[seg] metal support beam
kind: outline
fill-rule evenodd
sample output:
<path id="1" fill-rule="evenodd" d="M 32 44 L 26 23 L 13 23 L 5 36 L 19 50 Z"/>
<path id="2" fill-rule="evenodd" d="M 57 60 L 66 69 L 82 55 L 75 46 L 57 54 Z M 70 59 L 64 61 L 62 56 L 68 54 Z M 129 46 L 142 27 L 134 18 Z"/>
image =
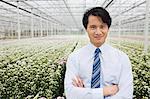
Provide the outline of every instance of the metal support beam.
<path id="1" fill-rule="evenodd" d="M 114 0 L 112 0 L 104 7 L 106 8 L 113 3 Z"/>
<path id="2" fill-rule="evenodd" d="M 121 39 L 121 13 L 120 15 L 121 11 L 121 7 L 120 9 L 121 5 L 121 0 L 119 0 L 118 2 L 119 4 L 118 5 L 119 17 L 119 21 L 118 19 L 119 24 L 118 29 L 118 35 L 119 43 L 118 41 L 120 47 L 120 41 L 121 43 L 120 39 L 121 41 L 120 37 Z"/>
<path id="3" fill-rule="evenodd" d="M 31 14 L 31 37 L 33 38 L 34 36 L 34 30 L 33 27 L 34 29 L 33 25 L 34 27 L 33 18 L 33 14 Z M 32 13 L 33 9 L 31 9 L 31 13 Z"/>
<path id="4" fill-rule="evenodd" d="M 47 31 L 47 37 L 49 35 L 48 31 L 49 33 L 48 22 L 49 21 L 45 21 L 47 22 L 47 27 L 46 25 Z"/>
<path id="5" fill-rule="evenodd" d="M 146 16 L 145 23 L 145 27 L 144 31 L 145 29 L 144 34 L 144 53 L 147 53 L 148 51 L 148 46 L 149 42 L 148 44 L 148 39 L 149 25 L 149 18 L 150 4 L 150 0 L 146 0 Z"/>
<path id="6" fill-rule="evenodd" d="M 20 17 L 19 4 L 19 0 L 17 3 L 17 30 L 18 36 L 18 40 L 20 40 L 20 36 L 21 32 L 20 27 Z"/>
<path id="7" fill-rule="evenodd" d="M 42 18 L 40 18 L 40 28 L 41 38 L 43 36 L 43 32 L 42 25 Z"/>
<path id="8" fill-rule="evenodd" d="M 68 10 L 68 11 L 70 14 L 75 24 L 77 29 L 79 29 L 79 28 L 76 21 L 74 16 L 71 11 L 65 0 L 63 0 L 63 1 L 65 5 Z"/>
<path id="9" fill-rule="evenodd" d="M 2 0 L 0 0 L 0 2 L 2 2 L 16 8 L 26 12 L 34 15 L 35 16 L 42 18 L 42 19 L 50 21 L 54 23 L 58 23 L 62 24 L 64 23 L 62 23 L 58 20 L 57 20 L 54 18 L 50 16 L 48 17 L 51 17 L 52 20 L 47 19 L 49 18 L 44 17 L 32 12 L 32 13 L 29 11 L 23 8 L 17 6 L 6 1 Z M 24 1 L 20 1 L 22 2 L 29 6 L 31 6 L 33 8 L 35 8 L 25 2 Z M 41 12 L 45 14 L 45 13 L 41 11 L 38 9 L 36 10 L 40 12 Z M 16 1 L 19 2 L 18 0 Z M 65 25 L 66 24 L 64 24 L 64 25 Z"/>

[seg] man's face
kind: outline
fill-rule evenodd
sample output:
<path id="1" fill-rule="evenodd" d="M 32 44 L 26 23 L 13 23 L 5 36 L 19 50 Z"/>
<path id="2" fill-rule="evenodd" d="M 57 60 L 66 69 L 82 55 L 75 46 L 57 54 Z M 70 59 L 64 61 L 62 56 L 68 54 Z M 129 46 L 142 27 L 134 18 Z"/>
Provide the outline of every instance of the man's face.
<path id="1" fill-rule="evenodd" d="M 88 23 L 87 28 L 86 30 L 90 39 L 90 42 L 96 46 L 97 47 L 99 47 L 104 43 L 108 33 L 108 25 L 105 23 L 103 23 L 102 19 L 96 16 L 90 15 L 88 19 Z"/>

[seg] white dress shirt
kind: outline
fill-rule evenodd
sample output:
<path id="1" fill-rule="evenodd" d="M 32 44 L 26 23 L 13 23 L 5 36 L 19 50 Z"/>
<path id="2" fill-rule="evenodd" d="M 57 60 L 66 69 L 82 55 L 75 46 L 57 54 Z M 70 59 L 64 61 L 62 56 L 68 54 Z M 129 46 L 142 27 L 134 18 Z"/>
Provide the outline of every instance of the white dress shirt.
<path id="1" fill-rule="evenodd" d="M 112 96 L 106 97 L 105 99 L 132 99 L 133 95 L 133 80 L 131 64 L 129 59 L 127 55 L 121 51 L 110 46 L 111 45 L 105 44 L 104 44 L 100 47 L 99 47 L 101 51 L 100 57 L 101 63 L 101 84 L 102 88 L 98 88 L 92 89 L 91 86 L 91 81 L 93 64 L 94 56 L 94 52 L 96 48 L 92 43 L 89 44 L 70 54 L 68 58 L 67 63 L 65 78 L 65 92 L 67 99 L 104 99 L 103 91 L 103 86 L 118 84 L 119 89 L 118 93 Z M 73 84 L 72 83 L 76 76 L 79 76 L 83 81 L 85 87 L 83 88 L 73 86 Z"/>

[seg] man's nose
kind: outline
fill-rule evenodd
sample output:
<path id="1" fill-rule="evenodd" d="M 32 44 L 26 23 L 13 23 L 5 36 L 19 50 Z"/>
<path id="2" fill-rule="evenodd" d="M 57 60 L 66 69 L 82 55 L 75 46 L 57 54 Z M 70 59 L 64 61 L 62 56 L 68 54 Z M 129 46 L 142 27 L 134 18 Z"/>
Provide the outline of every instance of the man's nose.
<path id="1" fill-rule="evenodd" d="M 102 30 L 99 28 L 97 28 L 95 32 L 95 34 L 100 35 L 102 34 Z"/>

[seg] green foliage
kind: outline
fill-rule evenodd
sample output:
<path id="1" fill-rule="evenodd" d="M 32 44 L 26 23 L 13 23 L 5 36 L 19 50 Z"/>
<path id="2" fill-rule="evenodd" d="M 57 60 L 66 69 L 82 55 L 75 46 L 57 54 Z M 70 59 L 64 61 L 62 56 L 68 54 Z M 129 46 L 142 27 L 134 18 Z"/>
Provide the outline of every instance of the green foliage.
<path id="1" fill-rule="evenodd" d="M 0 60 L 1 61 L 0 68 L 0 98 L 5 98 L 3 99 L 11 98 L 15 99 L 15 98 L 19 99 L 20 98 L 35 99 L 37 99 L 41 97 L 45 97 L 48 99 L 56 98 L 58 96 L 63 96 L 64 90 L 63 82 L 64 82 L 63 78 L 64 78 L 65 69 L 66 59 L 68 55 L 76 45 L 77 44 L 72 42 L 68 43 L 64 42 L 67 44 L 62 43 L 56 47 L 55 48 L 50 46 L 46 47 L 48 48 L 41 51 L 41 49 L 35 49 L 33 50 L 33 54 L 28 56 L 28 57 L 19 58 L 13 62 L 9 61 L 8 62 L 6 57 Z M 24 51 L 23 48 L 22 49 L 23 56 L 24 55 L 28 55 L 28 52 Z M 14 54 L 13 54 L 9 56 L 11 60 L 13 60 L 17 57 L 12 57 Z M 39 53 L 34 53 L 34 52 L 38 52 Z M 19 54 L 16 52 L 15 52 L 15 53 Z M 24 47 L 22 46 L 21 46 L 20 47 Z"/>

